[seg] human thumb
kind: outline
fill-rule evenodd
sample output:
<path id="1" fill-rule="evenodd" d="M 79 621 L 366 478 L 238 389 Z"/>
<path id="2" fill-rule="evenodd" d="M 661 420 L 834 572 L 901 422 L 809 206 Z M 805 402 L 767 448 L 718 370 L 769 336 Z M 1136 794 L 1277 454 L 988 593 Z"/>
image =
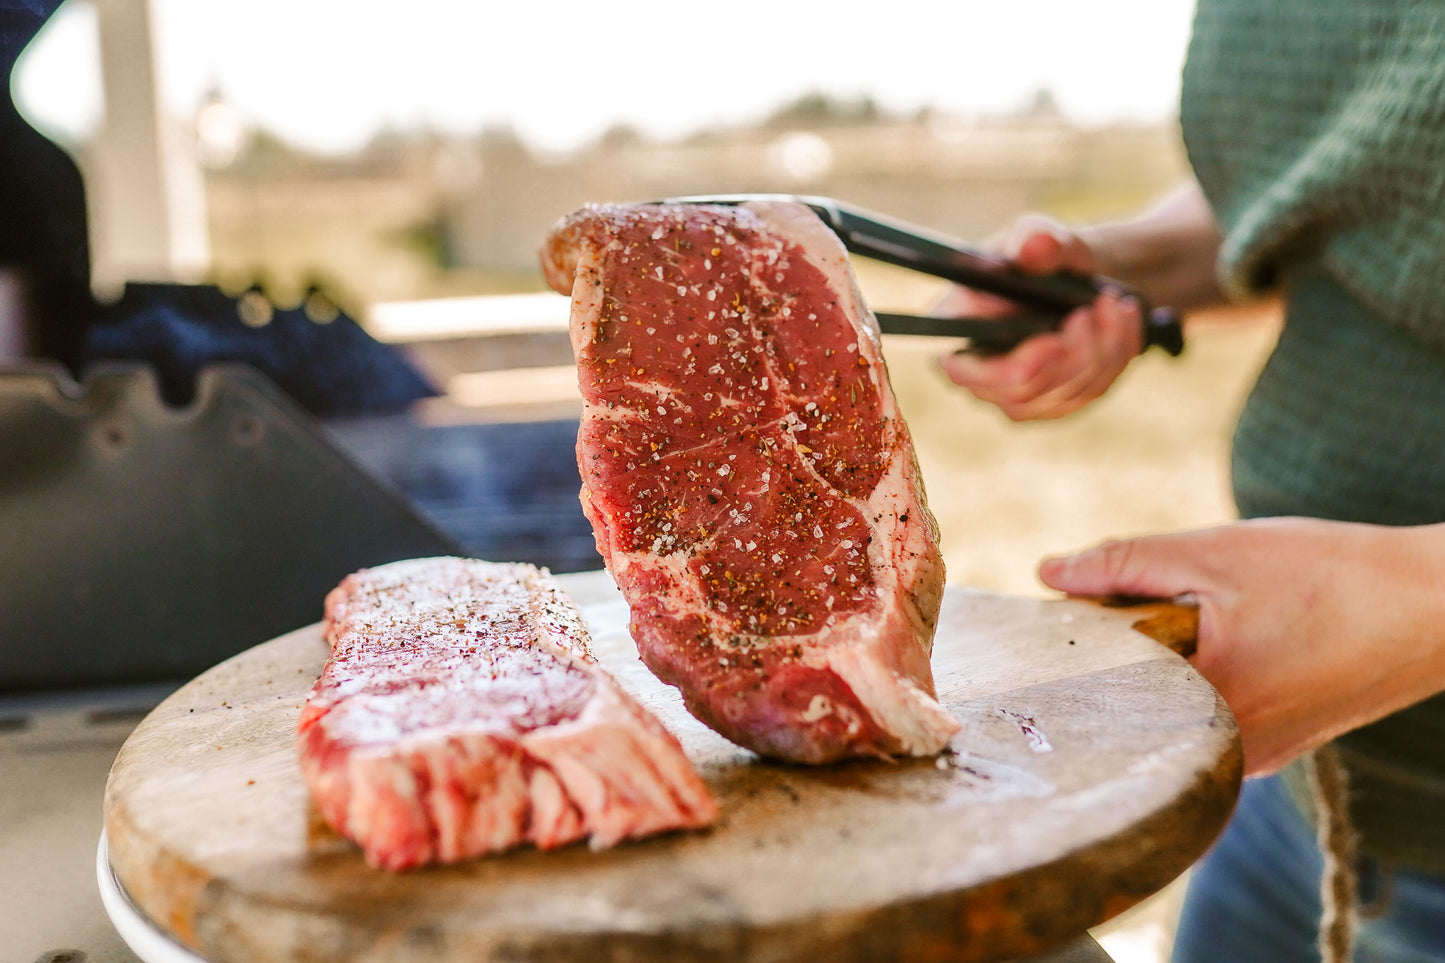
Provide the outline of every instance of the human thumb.
<path id="1" fill-rule="evenodd" d="M 1189 570 L 1190 554 L 1182 543 L 1188 536 L 1163 535 L 1132 539 L 1112 540 L 1073 554 L 1043 559 L 1037 572 L 1044 584 L 1063 592 L 1076 595 L 1124 595 L 1167 598 L 1197 589 Z"/>

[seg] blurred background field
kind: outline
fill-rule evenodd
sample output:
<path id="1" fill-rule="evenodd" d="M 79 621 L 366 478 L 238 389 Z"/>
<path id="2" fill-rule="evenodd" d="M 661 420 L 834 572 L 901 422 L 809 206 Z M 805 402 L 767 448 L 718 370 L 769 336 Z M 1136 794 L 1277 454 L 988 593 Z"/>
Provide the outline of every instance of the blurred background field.
<path id="1" fill-rule="evenodd" d="M 820 117 L 780 120 L 683 145 L 607 141 L 581 153 L 563 167 L 535 162 L 518 144 L 485 139 L 465 147 L 481 156 L 459 161 L 459 145 L 391 142 L 345 164 L 292 155 L 273 145 L 275 155 L 211 176 L 211 247 L 216 280 L 234 290 L 259 281 L 283 302 L 320 277 L 362 318 L 371 305 L 542 291 L 532 251 L 553 219 L 584 203 L 713 191 L 788 190 L 831 195 L 979 242 L 1023 210 L 1042 210 L 1069 221 L 1123 215 L 1183 177 L 1180 150 L 1168 125 L 1080 131 L 1046 109 L 971 124 L 992 149 L 920 172 L 905 146 L 927 134 L 927 121 L 885 119 L 836 121 L 850 106 L 818 103 Z M 917 441 L 931 503 L 942 527 L 951 580 L 1013 593 L 1038 591 L 1032 569 L 1040 556 L 1113 536 L 1210 524 L 1230 517 L 1226 452 L 1235 414 L 1274 337 L 1274 313 L 1269 305 L 1252 305 L 1190 319 L 1190 344 L 1178 360 L 1151 351 L 1099 403 L 1059 423 L 1015 424 L 945 381 L 935 361 L 954 344 L 928 339 L 889 338 L 886 350 L 896 390 Z M 860 286 L 876 309 L 922 310 L 941 291 L 937 282 L 876 263 L 859 262 Z M 832 173 L 807 180 L 775 172 L 769 152 L 804 135 L 832 148 Z M 433 177 L 451 167 L 498 172 L 482 193 L 439 187 Z M 900 138 L 896 162 L 877 155 L 890 136 Z M 849 143 L 869 145 L 867 158 L 848 154 Z"/>
<path id="2" fill-rule="evenodd" d="M 1182 53 L 1185 2 L 1149 5 L 1113 0 L 1094 11 L 1073 45 L 1058 36 L 1075 15 L 1059 3 L 1038 2 L 990 22 L 999 42 L 992 45 L 977 7 L 946 14 L 926 3 L 903 6 L 966 31 L 975 72 L 993 64 L 992 101 L 980 87 L 970 108 L 952 86 L 926 87 L 930 65 L 916 64 L 912 101 L 895 91 L 907 50 L 888 46 L 895 35 L 938 47 L 889 21 L 871 44 L 855 31 L 832 27 L 837 55 L 820 56 L 814 44 L 796 49 L 773 82 L 730 74 L 734 97 L 698 86 L 692 126 L 681 124 L 663 78 L 647 75 L 643 57 L 614 59 L 591 87 L 567 76 L 563 40 L 519 40 L 511 62 L 518 81 L 579 92 L 550 118 L 524 106 L 541 91 L 493 88 L 469 98 L 417 67 L 433 47 L 454 52 L 455 42 L 424 31 L 403 32 L 372 53 L 377 64 L 408 63 L 411 75 L 377 66 L 390 80 L 378 83 L 354 50 L 328 57 L 239 19 L 252 55 L 265 43 L 298 56 L 288 69 L 316 79 L 264 111 L 237 64 L 256 67 L 254 55 L 226 59 L 237 38 L 168 0 L 93 6 L 74 0 L 61 11 L 90 8 L 93 31 L 150 10 L 150 41 L 122 52 L 100 42 L 106 88 L 133 92 L 134 54 L 154 61 L 150 103 L 106 98 L 103 122 L 70 123 L 33 77 L 59 77 L 42 55 L 18 76 L 17 91 L 36 93 L 33 114 L 72 150 L 90 183 L 96 284 L 103 294 L 128 280 L 176 279 L 215 284 L 234 294 L 254 287 L 284 308 L 317 286 L 365 325 L 392 308 L 455 299 L 464 335 L 467 310 L 493 296 L 543 292 L 534 251 L 554 220 L 584 203 L 739 190 L 831 195 L 977 244 L 1029 209 L 1072 223 L 1126 216 L 1189 175 L 1184 149 L 1167 105 Z M 1000 591 L 1037 592 L 1033 571 L 1039 557 L 1113 536 L 1214 523 L 1229 517 L 1226 446 L 1234 415 L 1275 334 L 1271 308 L 1250 305 L 1192 321 L 1189 348 L 1180 360 L 1150 352 L 1098 405 L 1057 423 L 1016 425 L 945 382 L 935 363 L 947 343 L 890 338 L 886 351 L 942 529 L 951 580 Z M 556 360 L 505 383 L 510 399 L 560 398 L 561 406 L 497 406 L 467 366 L 488 366 L 489 341 L 417 350 L 449 397 L 450 409 L 429 406 L 427 418 L 486 419 L 566 413 L 569 388 Z M 873 262 L 856 265 L 864 293 L 877 309 L 921 310 L 939 291 L 938 284 Z M 1110 81 L 1081 50 L 1098 37 L 1147 27 L 1139 42 L 1149 57 Z M 118 170 L 169 209 L 169 228 L 128 221 Z M 443 123 L 425 111 L 448 98 L 478 105 L 475 121 Z M 164 177 L 118 166 L 149 135 Z M 346 115 L 370 124 L 343 146 L 325 139 L 328 123 Z M 376 17 L 362 9 L 349 22 L 327 21 L 337 37 L 362 36 Z M 165 85 L 170 61 L 190 66 L 189 100 Z M 583 130 L 570 141 L 546 140 L 542 121 Z M 645 87 L 632 110 L 624 81 L 639 70 Z M 405 95 L 418 105 L 410 120 L 387 113 Z M 684 14 L 651 10 L 663 31 Z M 362 96 L 389 98 L 368 114 Z M 852 44 L 856 70 L 839 70 Z M 1057 29 L 1036 30 L 1035 14 Z"/>
<path id="3" fill-rule="evenodd" d="M 753 127 L 717 132 L 677 143 L 655 143 L 614 134 L 563 161 L 534 159 L 519 142 L 494 134 L 461 144 L 390 137 L 348 160 L 317 159 L 269 142 L 227 169 L 209 173 L 213 277 L 233 291 L 259 281 L 280 301 L 298 298 L 307 283 L 322 278 L 363 319 L 370 306 L 543 291 L 532 250 L 554 219 L 582 204 L 715 191 L 792 191 L 837 197 L 979 243 L 1024 210 L 1041 210 L 1069 222 L 1125 215 L 1184 177 L 1182 149 L 1170 123 L 1079 129 L 1042 99 L 1017 113 L 995 118 L 893 118 L 810 95 Z M 1178 360 L 1153 351 L 1140 359 L 1098 404 L 1056 423 L 1016 424 L 946 381 L 936 359 L 956 345 L 932 339 L 888 338 L 886 351 L 896 390 L 915 437 L 953 581 L 999 591 L 1038 592 L 1032 571 L 1039 557 L 1114 536 L 1211 524 L 1231 517 L 1226 457 L 1234 416 L 1275 335 L 1275 315 L 1270 305 L 1249 305 L 1191 318 L 1188 351 Z M 941 289 L 937 281 L 862 260 L 855 265 L 864 294 L 876 309 L 924 310 Z M 800 174 L 778 158 L 806 142 L 827 162 Z M 456 170 L 471 172 L 470 190 L 455 186 Z M 453 398 L 462 409 L 469 403 L 459 378 Z M 536 372 L 537 396 L 550 390 Z M 476 417 L 507 417 L 493 407 Z"/>

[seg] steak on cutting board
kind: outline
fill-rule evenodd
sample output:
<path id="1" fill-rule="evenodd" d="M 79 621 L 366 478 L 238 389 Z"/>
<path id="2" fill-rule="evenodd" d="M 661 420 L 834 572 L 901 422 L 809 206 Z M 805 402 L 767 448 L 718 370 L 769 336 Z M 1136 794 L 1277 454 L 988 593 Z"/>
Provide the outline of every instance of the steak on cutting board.
<path id="1" fill-rule="evenodd" d="M 571 334 L 585 406 L 577 444 L 584 506 L 605 563 L 631 606 L 630 628 L 644 662 L 660 679 L 679 688 L 691 713 L 728 738 L 767 756 L 816 764 L 851 756 L 926 755 L 941 751 L 960 724 L 935 701 L 929 657 L 945 577 L 935 522 L 927 508 L 912 442 L 888 381 L 877 324 L 858 292 L 841 242 L 806 207 L 786 201 L 740 205 L 591 206 L 562 219 L 542 245 L 541 260 L 550 285 L 572 297 Z"/>
<path id="2" fill-rule="evenodd" d="M 665 830 L 706 826 L 717 818 L 716 803 L 673 737 L 593 660 L 581 618 L 547 572 L 532 566 L 443 557 L 400 561 L 349 575 L 325 600 L 325 632 L 333 650 L 301 713 L 298 728 L 301 769 L 317 808 L 334 830 L 360 844 L 369 863 L 395 871 L 435 862 L 453 862 L 529 843 L 545 850 L 588 837 L 594 849 Z"/>

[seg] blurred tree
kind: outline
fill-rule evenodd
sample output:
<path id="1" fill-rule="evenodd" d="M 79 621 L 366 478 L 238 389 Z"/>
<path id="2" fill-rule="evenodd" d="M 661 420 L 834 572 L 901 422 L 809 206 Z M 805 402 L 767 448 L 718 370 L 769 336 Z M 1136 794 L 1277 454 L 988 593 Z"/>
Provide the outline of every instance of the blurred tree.
<path id="1" fill-rule="evenodd" d="M 821 91 L 811 91 L 781 106 L 764 120 L 763 126 L 769 128 L 814 127 L 842 123 L 865 123 L 879 120 L 883 113 L 871 97 L 839 98 Z"/>

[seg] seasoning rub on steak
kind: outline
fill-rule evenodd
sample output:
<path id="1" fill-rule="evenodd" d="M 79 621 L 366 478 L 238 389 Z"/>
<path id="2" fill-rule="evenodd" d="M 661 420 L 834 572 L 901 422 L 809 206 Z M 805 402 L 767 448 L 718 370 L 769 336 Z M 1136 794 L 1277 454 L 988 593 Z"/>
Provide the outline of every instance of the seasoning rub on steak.
<path id="1" fill-rule="evenodd" d="M 912 442 L 887 378 L 876 320 L 860 298 L 841 242 L 807 208 L 787 201 L 740 205 L 592 206 L 564 218 L 544 241 L 540 257 L 551 286 L 572 296 L 571 335 L 585 404 L 578 443 L 583 503 L 607 566 L 630 604 L 632 633 L 644 663 L 663 680 L 679 688 L 691 713 L 728 738 L 767 756 L 815 764 L 852 756 L 933 754 L 943 748 L 960 723 L 935 701 L 929 658 L 944 578 L 935 522 L 926 506 Z"/>
<path id="2" fill-rule="evenodd" d="M 674 738 L 594 661 L 580 616 L 547 573 L 532 566 L 452 558 L 399 561 L 353 574 L 342 581 L 325 600 L 325 631 L 333 652 L 304 705 L 298 726 L 301 769 L 317 807 L 332 828 L 360 845 L 369 864 L 392 870 L 460 860 L 530 843 L 544 850 L 588 837 L 594 849 L 665 830 L 706 826 L 717 818 L 716 804 Z"/>

